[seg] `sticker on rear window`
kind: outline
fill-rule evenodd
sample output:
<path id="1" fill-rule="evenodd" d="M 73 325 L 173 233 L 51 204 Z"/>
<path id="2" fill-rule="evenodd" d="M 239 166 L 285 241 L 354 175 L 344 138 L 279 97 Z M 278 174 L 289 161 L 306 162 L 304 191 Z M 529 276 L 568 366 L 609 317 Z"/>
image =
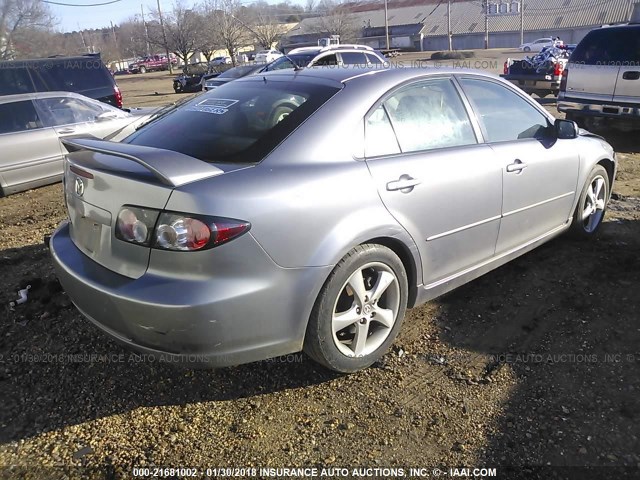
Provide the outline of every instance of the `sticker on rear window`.
<path id="1" fill-rule="evenodd" d="M 198 103 L 190 107 L 188 110 L 214 114 L 221 115 L 227 113 L 229 108 L 238 102 L 238 100 L 215 98 L 208 98 L 210 99 L 205 99 Z"/>

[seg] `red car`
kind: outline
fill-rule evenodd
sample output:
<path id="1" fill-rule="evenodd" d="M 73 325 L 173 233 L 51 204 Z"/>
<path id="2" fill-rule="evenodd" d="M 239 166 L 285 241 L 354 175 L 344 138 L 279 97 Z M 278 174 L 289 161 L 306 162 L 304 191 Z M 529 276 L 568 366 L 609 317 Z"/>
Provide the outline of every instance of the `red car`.
<path id="1" fill-rule="evenodd" d="M 145 57 L 141 60 L 129 65 L 129 71 L 136 73 L 145 73 L 149 71 L 154 71 L 169 70 L 169 61 L 165 55 L 152 55 Z M 175 57 L 171 57 L 171 63 L 173 66 L 177 66 L 178 62 Z"/>

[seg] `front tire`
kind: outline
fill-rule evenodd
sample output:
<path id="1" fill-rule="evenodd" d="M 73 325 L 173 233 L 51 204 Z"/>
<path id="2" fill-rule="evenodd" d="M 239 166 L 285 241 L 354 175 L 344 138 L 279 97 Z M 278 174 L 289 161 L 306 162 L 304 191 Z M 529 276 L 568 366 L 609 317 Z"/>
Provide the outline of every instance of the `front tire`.
<path id="1" fill-rule="evenodd" d="M 609 197 L 609 190 L 610 186 L 607 171 L 600 165 L 596 165 L 591 171 L 588 177 L 579 199 L 573 219 L 571 227 L 571 231 L 574 237 L 581 238 L 587 238 L 595 235 L 602 223 Z"/>
<path id="2" fill-rule="evenodd" d="M 384 354 L 396 337 L 405 314 L 408 297 L 408 280 L 403 264 L 396 254 L 388 248 L 377 244 L 365 244 L 352 249 L 336 266 L 325 283 L 314 306 L 305 335 L 304 350 L 313 360 L 332 370 L 343 373 L 351 373 L 368 367 Z"/>
<path id="3" fill-rule="evenodd" d="M 528 47 L 524 47 L 524 52 L 531 52 L 531 48 L 527 46 Z"/>
<path id="4" fill-rule="evenodd" d="M 141 66 L 139 69 L 139 73 L 141 74 L 145 74 L 147 70 L 144 66 Z"/>

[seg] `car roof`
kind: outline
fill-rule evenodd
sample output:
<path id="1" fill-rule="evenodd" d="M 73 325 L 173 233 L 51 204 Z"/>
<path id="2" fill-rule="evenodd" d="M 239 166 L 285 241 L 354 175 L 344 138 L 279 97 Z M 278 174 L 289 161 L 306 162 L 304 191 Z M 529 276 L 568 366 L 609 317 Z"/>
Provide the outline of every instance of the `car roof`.
<path id="1" fill-rule="evenodd" d="M 301 47 L 290 50 L 289 54 L 310 53 L 321 53 L 331 51 L 346 51 L 351 50 L 374 51 L 372 47 L 366 45 L 350 44 L 338 44 L 340 45 L 318 46 Z"/>
<path id="2" fill-rule="evenodd" d="M 303 81 L 312 81 L 316 80 L 334 82 L 342 84 L 369 76 L 375 76 L 384 80 L 391 84 L 398 83 L 422 76 L 437 75 L 467 74 L 482 77 L 486 77 L 500 80 L 499 76 L 486 72 L 472 69 L 450 68 L 441 68 L 429 67 L 425 68 L 411 67 L 403 68 L 349 65 L 350 66 L 320 67 L 308 67 L 300 70 L 282 69 L 241 78 L 236 81 L 256 81 L 256 79 L 288 79 L 292 80 L 299 79 Z"/>
<path id="3" fill-rule="evenodd" d="M 8 103 L 29 100 L 63 97 L 70 97 L 79 99 L 97 101 L 95 100 L 74 92 L 62 91 L 52 91 L 48 92 L 42 92 L 19 94 L 0 96 L 0 103 Z"/>

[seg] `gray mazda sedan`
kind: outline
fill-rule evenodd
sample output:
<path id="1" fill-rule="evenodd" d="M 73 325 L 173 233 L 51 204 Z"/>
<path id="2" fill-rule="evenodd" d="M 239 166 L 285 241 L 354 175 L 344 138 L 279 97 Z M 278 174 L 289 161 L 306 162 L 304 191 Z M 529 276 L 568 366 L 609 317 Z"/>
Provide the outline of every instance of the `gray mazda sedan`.
<path id="1" fill-rule="evenodd" d="M 384 354 L 400 330 L 405 311 L 484 274 L 567 230 L 580 237 L 592 237 L 602 222 L 616 171 L 615 152 L 603 139 L 578 128 L 574 122 L 555 119 L 519 89 L 494 76 L 477 71 L 422 69 L 312 69 L 281 71 L 237 80 L 168 110 L 119 144 L 85 137 L 63 140 L 69 152 L 65 162 L 64 187 L 69 219 L 57 229 L 49 244 L 61 283 L 80 311 L 93 323 L 113 337 L 137 350 L 174 361 L 196 361 L 218 368 L 303 351 L 324 366 L 343 373 L 366 368 Z"/>

